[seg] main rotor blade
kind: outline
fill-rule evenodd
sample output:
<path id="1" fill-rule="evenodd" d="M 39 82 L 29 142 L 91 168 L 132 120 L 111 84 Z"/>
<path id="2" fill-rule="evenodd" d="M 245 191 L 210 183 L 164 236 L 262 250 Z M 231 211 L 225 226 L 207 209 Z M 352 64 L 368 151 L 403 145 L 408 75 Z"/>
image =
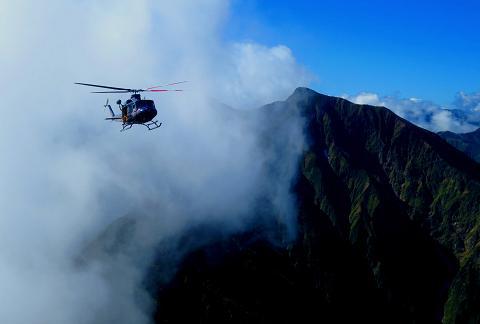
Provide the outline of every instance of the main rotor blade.
<path id="1" fill-rule="evenodd" d="M 75 83 L 75 84 L 87 86 L 102 88 L 117 90 L 132 91 L 132 89 L 130 89 L 114 87 L 99 85 L 83 83 Z"/>
<path id="2" fill-rule="evenodd" d="M 90 92 L 93 93 L 129 93 L 133 91 L 93 91 L 95 92 Z"/>
<path id="3" fill-rule="evenodd" d="M 157 88 L 170 86 L 184 83 L 189 82 L 187 81 L 180 81 L 182 82 L 177 82 L 169 84 L 156 86 L 155 86 L 145 89 L 148 90 Z"/>
<path id="4" fill-rule="evenodd" d="M 148 89 L 145 91 L 150 92 L 180 92 L 184 90 L 179 90 L 175 89 L 171 90 L 164 89 L 152 90 L 148 90 Z"/>

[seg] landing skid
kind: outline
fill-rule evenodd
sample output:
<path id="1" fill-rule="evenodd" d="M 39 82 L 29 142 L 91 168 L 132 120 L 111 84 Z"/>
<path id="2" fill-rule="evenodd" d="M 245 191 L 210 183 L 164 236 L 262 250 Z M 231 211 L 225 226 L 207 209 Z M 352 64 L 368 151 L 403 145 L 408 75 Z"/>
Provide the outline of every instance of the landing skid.
<path id="1" fill-rule="evenodd" d="M 161 127 L 162 123 L 159 123 L 158 121 L 155 121 L 151 122 L 147 124 L 141 124 L 147 127 L 149 131 L 150 130 L 153 130 L 158 128 Z"/>
<path id="2" fill-rule="evenodd" d="M 123 124 L 122 127 L 123 128 L 119 131 L 122 132 L 128 130 L 132 128 L 133 124 Z"/>
<path id="3" fill-rule="evenodd" d="M 162 123 L 159 123 L 158 121 L 154 121 L 152 122 L 141 124 L 142 125 L 148 128 L 148 130 L 153 130 L 158 128 L 161 127 Z M 123 125 L 122 123 L 122 128 L 120 131 L 122 132 L 128 130 L 132 128 L 134 124 L 132 124 L 124 123 Z"/>

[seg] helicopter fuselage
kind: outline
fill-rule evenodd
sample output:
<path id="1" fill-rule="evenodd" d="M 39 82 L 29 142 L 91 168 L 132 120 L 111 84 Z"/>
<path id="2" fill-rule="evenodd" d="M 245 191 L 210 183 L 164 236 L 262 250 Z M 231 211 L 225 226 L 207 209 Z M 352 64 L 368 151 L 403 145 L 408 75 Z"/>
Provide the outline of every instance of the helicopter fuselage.
<path id="1" fill-rule="evenodd" d="M 110 120 L 115 120 L 124 122 L 123 123 L 121 132 L 122 131 L 129 129 L 134 125 L 138 124 L 146 126 L 150 130 L 156 129 L 163 124 L 156 121 L 152 121 L 157 114 L 157 111 L 153 100 L 141 99 L 140 95 L 134 94 L 123 105 L 119 99 L 117 102 L 121 111 L 121 115 L 114 115 L 114 113 L 107 101 L 106 107 L 110 110 L 111 116 L 105 119 Z"/>
<path id="2" fill-rule="evenodd" d="M 133 124 L 143 124 L 151 121 L 157 115 L 157 111 L 154 104 L 153 100 L 143 100 L 128 100 L 126 104 L 122 106 L 122 115 L 124 123 Z"/>

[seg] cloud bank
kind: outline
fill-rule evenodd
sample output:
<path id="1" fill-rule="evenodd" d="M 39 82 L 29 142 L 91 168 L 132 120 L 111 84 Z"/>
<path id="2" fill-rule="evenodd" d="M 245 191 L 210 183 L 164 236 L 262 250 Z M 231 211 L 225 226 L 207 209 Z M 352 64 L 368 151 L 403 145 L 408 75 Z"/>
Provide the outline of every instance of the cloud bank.
<path id="1" fill-rule="evenodd" d="M 416 98 L 401 98 L 394 96 L 381 96 L 375 93 L 364 92 L 353 96 L 345 95 L 342 97 L 355 103 L 361 104 L 387 107 L 398 115 L 419 126 L 435 132 L 442 131 L 450 131 L 460 133 L 470 132 L 480 127 L 480 93 L 467 94 L 460 91 L 450 107 L 444 107 L 433 102 Z"/>
<path id="2" fill-rule="evenodd" d="M 146 0 L 95 1 L 51 0 L 47 3 L 30 0 L 2 1 L 0 5 L 0 61 L 2 97 L 1 110 L 6 121 L 0 128 L 0 204 L 2 208 L 0 219 L 0 323 L 148 323 L 148 305 L 139 293 L 140 269 L 120 258 L 113 264 L 98 263 L 83 269 L 76 268 L 72 259 L 111 222 L 127 213 L 140 212 L 156 219 L 155 232 L 141 238 L 144 245 L 179 231 L 189 224 L 205 222 L 222 222 L 234 228 L 241 225 L 266 179 L 262 175 L 263 161 L 267 159 L 257 144 L 255 124 L 240 122 L 219 113 L 211 104 L 212 99 L 237 108 L 249 108 L 287 97 L 295 87 L 308 85 L 310 74 L 297 63 L 291 51 L 283 45 L 268 47 L 261 44 L 223 41 L 221 31 L 230 14 L 228 1 L 212 0 L 180 0 L 175 2 Z M 139 127 L 120 135 L 118 125 L 103 120 L 102 106 L 106 97 L 88 94 L 89 89 L 74 86 L 72 82 L 90 82 L 123 87 L 143 87 L 188 79 L 185 93 L 154 97 L 163 125 L 157 132 L 148 132 Z M 272 195 L 277 195 L 282 190 L 272 190 Z M 110 96 L 111 102 L 118 98 Z"/>

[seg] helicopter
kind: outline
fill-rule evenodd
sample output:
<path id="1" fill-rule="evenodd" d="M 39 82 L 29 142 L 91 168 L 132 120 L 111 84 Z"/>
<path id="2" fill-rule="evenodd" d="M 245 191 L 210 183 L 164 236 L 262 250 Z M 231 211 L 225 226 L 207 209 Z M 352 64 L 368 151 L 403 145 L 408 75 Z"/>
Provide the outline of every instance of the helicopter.
<path id="1" fill-rule="evenodd" d="M 108 100 L 108 98 L 104 107 L 109 109 L 110 117 L 104 119 L 109 120 L 122 122 L 122 132 L 131 128 L 136 124 L 146 126 L 150 131 L 159 128 L 162 124 L 155 120 L 154 122 L 153 120 L 157 114 L 157 111 L 153 100 L 142 99 L 139 93 L 144 92 L 173 92 L 184 91 L 177 89 L 161 89 L 163 88 L 187 82 L 188 81 L 182 81 L 169 84 L 150 87 L 145 89 L 134 89 L 114 87 L 102 85 L 83 83 L 74 83 L 80 85 L 107 89 L 111 91 L 94 91 L 91 93 L 132 93 L 131 98 L 124 103 L 118 99 L 116 103 L 121 112 L 120 116 L 115 114 Z"/>

